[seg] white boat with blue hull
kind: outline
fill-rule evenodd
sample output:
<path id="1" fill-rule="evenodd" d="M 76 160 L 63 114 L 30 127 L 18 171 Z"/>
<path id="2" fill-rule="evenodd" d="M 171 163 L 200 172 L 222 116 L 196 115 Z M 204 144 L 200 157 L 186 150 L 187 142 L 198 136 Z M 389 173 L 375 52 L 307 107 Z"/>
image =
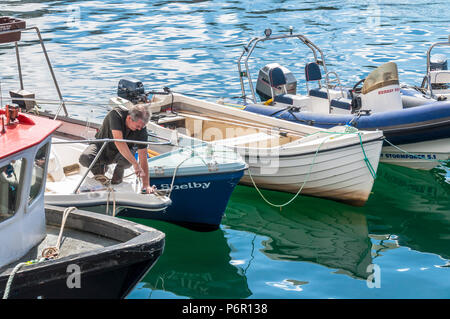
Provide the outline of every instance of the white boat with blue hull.
<path id="1" fill-rule="evenodd" d="M 445 58 L 433 59 L 430 55 L 431 47 L 427 54 L 428 72 L 420 88 L 400 84 L 396 63 L 391 62 L 385 63 L 373 71 L 364 79 L 355 84 L 352 88 L 344 88 L 336 72 L 328 71 L 323 53 L 313 42 L 303 35 L 294 33 L 273 36 L 270 31 L 266 30 L 266 36 L 253 38 L 245 48 L 238 62 L 242 92 L 245 99 L 245 104 L 236 106 L 247 111 L 318 127 L 329 128 L 338 125 L 351 125 L 362 130 L 382 130 L 385 136 L 385 140 L 380 161 L 420 169 L 430 169 L 438 165 L 440 161 L 447 161 L 450 157 L 450 103 L 447 99 L 449 95 L 450 71 L 446 70 L 446 62 Z M 296 39 L 310 48 L 313 54 L 313 60 L 305 65 L 306 95 L 297 94 L 297 80 L 291 71 L 277 63 L 268 64 L 260 69 L 255 91 L 249 71 L 248 60 L 257 46 L 264 42 L 279 39 Z M 247 98 L 244 79 L 248 79 L 251 96 Z M 450 42 L 445 42 L 432 45 L 449 46 Z M 310 82 L 317 83 L 318 87 L 310 87 Z M 256 94 L 260 95 L 259 103 Z"/>
<path id="2" fill-rule="evenodd" d="M 195 139 L 179 136 L 177 142 L 179 149 L 153 157 L 149 159 L 150 177 L 152 185 L 156 185 L 158 189 L 167 190 L 173 200 L 172 204 L 168 209 L 166 218 L 175 222 L 189 219 L 191 224 L 201 226 L 219 226 L 232 192 L 243 176 L 248 166 L 240 155 L 229 148 L 199 141 Z M 172 134 L 174 131 L 149 122 L 147 128 L 161 136 Z M 165 146 L 156 146 L 152 149 L 163 149 Z M 196 214 L 189 213 L 196 212 Z"/>
<path id="3" fill-rule="evenodd" d="M 148 159 L 151 184 L 163 191 L 172 199 L 172 203 L 163 214 L 152 214 L 152 219 L 164 220 L 180 224 L 198 230 L 216 229 L 220 224 L 231 194 L 242 177 L 247 166 L 243 158 L 236 152 L 229 148 L 200 141 L 196 139 L 180 135 L 175 131 L 150 122 L 146 127 L 152 136 L 157 136 L 156 140 L 170 140 L 174 144 L 155 144 L 151 146 L 153 154 L 157 154 Z M 142 217 L 141 213 L 134 209 L 128 209 L 120 213 L 125 216 Z"/>

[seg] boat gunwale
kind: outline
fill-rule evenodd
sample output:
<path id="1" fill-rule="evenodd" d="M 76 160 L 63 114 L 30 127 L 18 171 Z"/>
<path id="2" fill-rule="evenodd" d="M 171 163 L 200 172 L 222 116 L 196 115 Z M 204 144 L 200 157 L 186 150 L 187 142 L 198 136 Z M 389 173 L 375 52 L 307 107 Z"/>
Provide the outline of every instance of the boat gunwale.
<path id="1" fill-rule="evenodd" d="M 48 267 L 54 265 L 62 265 L 68 263 L 73 263 L 74 260 L 83 260 L 104 254 L 115 254 L 120 251 L 131 252 L 133 249 L 145 253 L 141 248 L 153 246 L 155 251 L 164 249 L 165 234 L 159 230 L 143 225 L 110 216 L 76 209 L 68 215 L 65 227 L 67 227 L 77 231 L 84 232 L 118 241 L 119 243 L 110 246 L 94 249 L 79 253 L 72 254 L 58 259 L 42 261 L 22 268 L 18 273 L 19 274 Z M 60 222 L 65 208 L 46 204 L 45 206 L 46 216 L 46 225 L 51 226 L 60 226 Z M 11 266 L 17 262 L 13 262 L 0 268 L 0 278 L 7 276 L 12 272 L 14 266 Z M 88 225 L 91 229 L 83 229 L 81 228 Z M 112 228 L 109 233 L 105 233 L 108 229 L 108 227 Z M 99 227 L 98 231 L 94 232 L 95 227 Z M 98 232 L 103 231 L 103 233 Z"/>
<path id="2" fill-rule="evenodd" d="M 256 147 L 233 145 L 229 145 L 223 144 L 227 147 L 234 150 L 243 150 L 247 151 L 258 150 L 272 150 L 287 151 L 296 149 L 298 147 L 302 147 L 305 145 L 299 144 L 289 145 L 292 143 L 294 143 L 301 139 L 306 137 L 297 132 L 287 129 L 287 134 L 291 134 L 295 135 L 291 137 L 295 138 L 295 140 L 285 143 L 279 145 L 274 147 Z M 361 130 L 360 133 L 361 133 L 362 143 L 364 144 L 372 142 L 385 140 L 383 135 L 381 131 L 375 131 Z M 319 150 L 319 152 L 330 151 L 348 147 L 351 147 L 355 145 L 360 145 L 360 143 L 347 143 L 347 144 L 325 149 Z M 201 121 L 221 121 L 225 123 L 235 120 L 213 118 L 215 117 L 206 117 Z M 305 153 L 299 154 L 295 154 L 277 155 L 277 157 L 289 157 L 303 155 L 307 155 L 316 153 L 316 151 L 313 151 Z M 256 129 L 268 129 L 268 127 L 260 127 L 257 125 L 265 125 L 261 123 L 257 123 L 259 124 L 254 126 L 248 126 Z M 330 137 L 332 132 L 331 129 L 320 129 L 316 132 L 320 134 L 320 131 L 330 131 Z M 241 124 L 231 122 L 230 124 L 238 126 Z M 183 114 L 186 112 L 178 112 L 179 114 Z M 214 141 L 212 141 L 205 141 L 210 143 Z M 187 134 L 186 136 L 193 138 Z M 228 139 L 223 139 L 224 142 Z M 377 135 L 373 137 L 370 135 Z M 249 156 L 247 155 L 241 155 L 242 156 Z M 270 156 L 263 156 L 266 157 L 272 157 Z M 338 134 L 341 132 L 335 132 Z M 250 124 L 255 124 L 253 123 L 247 123 Z"/>

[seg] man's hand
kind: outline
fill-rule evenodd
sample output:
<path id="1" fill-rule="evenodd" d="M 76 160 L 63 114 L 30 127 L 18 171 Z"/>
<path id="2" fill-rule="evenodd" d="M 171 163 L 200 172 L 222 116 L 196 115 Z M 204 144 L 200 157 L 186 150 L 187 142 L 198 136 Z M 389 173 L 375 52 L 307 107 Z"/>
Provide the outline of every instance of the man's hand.
<path id="1" fill-rule="evenodd" d="M 156 187 L 154 184 L 153 186 L 149 187 L 151 186 L 143 187 L 142 189 L 142 193 L 149 194 L 151 194 L 155 192 L 156 191 Z"/>
<path id="2" fill-rule="evenodd" d="M 135 162 L 133 165 L 134 170 L 136 175 L 138 178 L 144 175 L 144 171 L 139 164 L 140 163 Z"/>

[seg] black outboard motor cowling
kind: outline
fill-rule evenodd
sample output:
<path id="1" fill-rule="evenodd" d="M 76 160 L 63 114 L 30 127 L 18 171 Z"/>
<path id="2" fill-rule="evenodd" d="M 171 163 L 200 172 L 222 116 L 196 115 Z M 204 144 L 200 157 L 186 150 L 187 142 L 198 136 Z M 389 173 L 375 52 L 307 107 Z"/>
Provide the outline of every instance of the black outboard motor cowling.
<path id="1" fill-rule="evenodd" d="M 447 59 L 445 55 L 441 54 L 436 54 L 430 57 L 430 70 L 433 71 L 447 70 L 448 66 L 447 63 Z"/>
<path id="2" fill-rule="evenodd" d="M 139 102 L 147 102 L 147 98 L 144 87 L 142 82 L 134 79 L 122 79 L 119 81 L 117 95 L 120 97 L 128 100 L 135 104 Z"/>
<path id="3" fill-rule="evenodd" d="M 286 67 L 282 66 L 277 63 L 272 63 L 266 65 L 260 69 L 258 76 L 256 88 L 256 93 L 260 96 L 261 101 L 265 101 L 272 98 L 272 94 L 271 83 L 278 82 L 271 78 L 271 71 L 275 69 L 280 69 L 280 71 L 283 75 L 285 79 L 287 93 L 289 94 L 296 95 L 297 81 L 295 77 L 292 72 L 287 69 Z M 275 95 L 283 94 L 285 92 L 280 88 L 273 88 L 274 94 Z"/>

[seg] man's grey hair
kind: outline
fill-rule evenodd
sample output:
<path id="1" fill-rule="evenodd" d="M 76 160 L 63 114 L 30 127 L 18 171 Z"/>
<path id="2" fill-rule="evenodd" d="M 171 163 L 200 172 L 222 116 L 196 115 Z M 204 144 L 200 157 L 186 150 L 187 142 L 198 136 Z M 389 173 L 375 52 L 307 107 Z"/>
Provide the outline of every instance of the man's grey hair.
<path id="1" fill-rule="evenodd" d="M 148 123 L 150 116 L 151 115 L 149 110 L 145 105 L 141 104 L 136 104 L 138 105 L 133 105 L 133 107 L 129 109 L 129 114 L 132 120 L 132 121 L 136 122 L 140 120 L 141 120 L 146 124 Z"/>

